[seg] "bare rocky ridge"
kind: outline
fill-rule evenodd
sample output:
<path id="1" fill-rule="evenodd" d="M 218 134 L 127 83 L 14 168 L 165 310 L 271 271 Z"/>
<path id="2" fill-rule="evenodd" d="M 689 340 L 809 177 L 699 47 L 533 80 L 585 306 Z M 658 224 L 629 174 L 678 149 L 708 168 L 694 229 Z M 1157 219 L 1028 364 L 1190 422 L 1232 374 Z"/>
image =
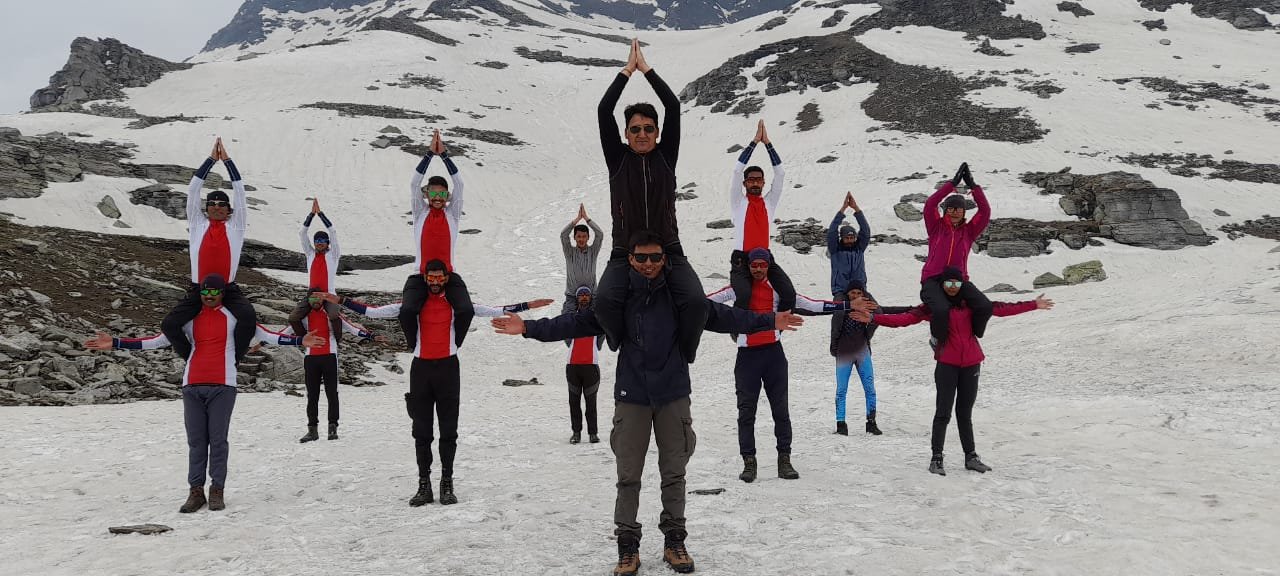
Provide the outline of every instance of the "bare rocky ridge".
<path id="1" fill-rule="evenodd" d="M 1254 9 L 1261 9 L 1270 14 L 1280 14 L 1280 0 L 1138 0 L 1140 5 L 1146 9 L 1162 12 L 1177 4 L 1190 4 L 1193 13 L 1203 18 L 1216 18 L 1227 22 L 1236 28 L 1247 30 L 1260 30 L 1272 28 L 1265 16 L 1259 13 Z"/>
<path id="2" fill-rule="evenodd" d="M 371 18 L 364 26 L 363 31 L 387 31 L 396 32 L 413 36 L 446 46 L 457 46 L 457 41 L 432 31 L 425 27 L 418 24 L 406 17 L 379 17 Z"/>
<path id="3" fill-rule="evenodd" d="M 1162 153 L 1164 154 L 1131 154 L 1115 157 L 1118 161 L 1150 168 L 1163 168 L 1171 174 L 1186 177 L 1206 177 L 1212 179 L 1233 180 L 1259 183 L 1280 184 L 1280 164 L 1260 164 L 1230 159 L 1219 161 L 1214 160 L 1212 155 L 1188 153 L 1182 154 Z"/>
<path id="4" fill-rule="evenodd" d="M 1235 87 L 1224 86 L 1216 82 L 1203 82 L 1183 83 L 1162 77 L 1133 77 L 1114 79 L 1115 83 L 1125 85 L 1136 81 L 1146 88 L 1166 95 L 1163 104 L 1185 107 L 1190 110 L 1197 110 L 1196 104 L 1208 100 L 1215 100 L 1249 109 L 1256 105 L 1280 105 L 1280 100 L 1264 96 L 1259 96 L 1252 93 L 1249 88 L 1264 90 L 1270 88 L 1265 84 L 1243 85 Z"/>
<path id="5" fill-rule="evenodd" d="M 838 0 L 819 5 L 823 7 L 835 7 L 851 4 L 879 4 L 882 10 L 859 21 L 853 29 L 858 34 L 871 29 L 890 29 L 905 26 L 933 27 L 950 31 L 965 32 L 967 40 L 985 37 L 993 39 L 1024 38 L 1038 40 L 1046 36 L 1041 24 L 1024 19 L 1019 15 L 1011 17 L 1004 14 L 1006 2 L 999 0 Z"/>
<path id="6" fill-rule="evenodd" d="M 369 4 L 372 0 L 246 0 L 229 23 L 210 37 L 202 51 L 206 52 L 220 48 L 238 45 L 244 47 L 258 43 L 265 39 L 268 32 L 285 24 L 277 18 L 264 16 L 262 12 L 268 8 L 278 13 L 298 12 L 303 13 L 324 9 L 347 10 L 355 6 Z"/>
<path id="7" fill-rule="evenodd" d="M 94 40 L 80 36 L 72 42 L 69 56 L 65 66 L 51 77 L 49 86 L 36 91 L 29 100 L 32 112 L 57 111 L 80 111 L 80 103 L 92 100 L 124 98 L 123 89 L 146 86 L 168 72 L 191 68 L 193 64 L 175 63 L 148 55 L 113 38 Z"/>
<path id="8" fill-rule="evenodd" d="M 518 56 L 540 62 L 554 62 L 585 66 L 608 67 L 622 67 L 627 63 L 621 60 L 591 57 L 587 58 L 568 56 L 557 50 L 532 50 L 524 46 L 519 46 L 513 50 Z"/>
<path id="9" fill-rule="evenodd" d="M 1222 226 L 1220 230 L 1227 233 L 1229 239 L 1234 240 L 1246 234 L 1280 241 L 1280 217 L 1265 215 L 1255 220 L 1247 220 L 1241 223 L 1235 223 Z"/>
<path id="10" fill-rule="evenodd" d="M 434 0 L 426 11 L 426 14 L 449 20 L 474 19 L 480 17 L 467 10 L 479 10 L 502 17 L 507 21 L 507 25 L 515 26 L 522 25 L 537 27 L 545 27 L 545 25 L 531 18 L 524 13 L 497 0 Z"/>

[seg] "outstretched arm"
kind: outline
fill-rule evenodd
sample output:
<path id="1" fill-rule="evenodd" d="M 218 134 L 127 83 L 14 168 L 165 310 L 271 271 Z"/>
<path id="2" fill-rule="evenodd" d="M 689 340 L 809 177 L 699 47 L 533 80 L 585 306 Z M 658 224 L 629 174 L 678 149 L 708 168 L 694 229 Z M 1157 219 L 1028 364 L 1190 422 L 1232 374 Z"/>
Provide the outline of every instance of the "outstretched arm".
<path id="1" fill-rule="evenodd" d="M 865 322 L 873 322 L 879 326 L 894 328 L 909 326 L 929 320 L 931 316 L 931 314 L 927 306 L 921 305 L 910 309 L 906 312 L 897 314 L 888 314 L 884 313 L 868 314 L 855 311 L 855 319 Z"/>
<path id="2" fill-rule="evenodd" d="M 473 303 L 473 309 L 476 316 L 483 317 L 500 317 L 507 313 L 516 313 L 546 306 L 554 301 L 550 299 L 539 299 L 531 301 L 512 304 L 496 307 Z"/>
<path id="3" fill-rule="evenodd" d="M 992 302 L 993 308 L 992 315 L 998 317 L 1005 317 L 1012 316 L 1040 309 L 1051 309 L 1055 303 L 1042 295 L 1035 300 L 1011 303 L 1005 302 Z"/>
<path id="4" fill-rule="evenodd" d="M 816 300 L 803 295 L 797 294 L 796 297 L 795 313 L 801 315 L 812 316 L 827 315 L 848 310 L 850 306 L 848 302 L 840 301 Z"/>
<path id="5" fill-rule="evenodd" d="M 354 335 L 363 340 L 371 339 L 374 338 L 374 334 L 370 331 L 363 327 L 353 323 L 344 317 L 341 317 L 340 320 L 344 334 L 345 333 Z"/>
<path id="6" fill-rule="evenodd" d="M 721 303 L 709 300 L 707 304 L 708 312 L 705 329 L 713 332 L 733 334 L 747 334 L 775 329 L 775 313 L 758 314 L 741 308 L 731 307 Z"/>
<path id="7" fill-rule="evenodd" d="M 569 313 L 551 318 L 531 320 L 524 320 L 512 313 L 496 318 L 491 322 L 497 332 L 510 335 L 523 335 L 523 337 L 544 342 L 552 342 L 602 335 L 603 332 L 595 316 L 594 311 L 590 309 L 579 313 Z"/>
<path id="8" fill-rule="evenodd" d="M 114 338 L 102 332 L 98 332 L 94 338 L 83 342 L 84 347 L 93 350 L 108 350 L 112 349 L 127 350 L 148 350 L 168 347 L 171 343 L 164 334 L 158 334 L 154 336 L 143 338 Z"/>
<path id="9" fill-rule="evenodd" d="M 398 302 L 381 306 L 371 306 L 348 297 L 344 297 L 331 299 L 326 295 L 324 300 L 332 302 L 336 299 L 340 302 L 343 307 L 370 318 L 394 318 L 398 317 L 402 303 Z"/>
<path id="10" fill-rule="evenodd" d="M 707 299 L 722 304 L 727 304 L 736 300 L 736 293 L 731 286 L 726 286 L 721 289 L 707 295 Z"/>

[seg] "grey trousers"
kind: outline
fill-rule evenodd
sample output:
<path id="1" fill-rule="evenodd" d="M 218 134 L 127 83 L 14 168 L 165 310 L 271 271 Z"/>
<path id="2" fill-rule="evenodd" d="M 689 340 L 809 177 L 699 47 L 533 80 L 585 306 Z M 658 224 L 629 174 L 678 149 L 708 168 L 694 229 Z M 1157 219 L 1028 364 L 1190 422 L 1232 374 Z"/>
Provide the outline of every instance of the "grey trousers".
<path id="1" fill-rule="evenodd" d="M 616 536 L 628 535 L 638 540 L 641 534 L 641 524 L 637 522 L 641 481 L 651 433 L 656 441 L 661 482 L 661 496 L 663 510 L 660 516 L 659 528 L 664 535 L 676 530 L 685 532 L 685 478 L 686 466 L 696 447 L 696 436 L 692 427 L 691 400 L 687 395 L 655 409 L 651 406 L 616 402 L 610 444 L 616 458 L 617 470 L 617 492 L 614 516 Z"/>
<path id="2" fill-rule="evenodd" d="M 229 451 L 228 435 L 229 425 L 235 402 L 237 390 L 234 386 L 184 386 L 183 391 L 184 416 L 189 452 L 188 484 L 192 487 L 204 487 L 207 469 L 212 487 L 222 488 L 225 484 Z"/>

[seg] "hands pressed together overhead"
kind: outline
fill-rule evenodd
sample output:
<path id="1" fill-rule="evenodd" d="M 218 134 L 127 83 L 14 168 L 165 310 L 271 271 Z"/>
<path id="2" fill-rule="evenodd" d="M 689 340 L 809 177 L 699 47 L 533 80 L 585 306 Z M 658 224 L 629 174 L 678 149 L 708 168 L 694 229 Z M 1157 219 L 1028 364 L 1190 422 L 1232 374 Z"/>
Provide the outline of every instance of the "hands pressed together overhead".
<path id="1" fill-rule="evenodd" d="M 967 190 L 963 193 L 968 193 L 968 189 L 972 189 L 976 186 L 967 163 L 962 163 L 951 181 L 953 186 L 958 186 L 962 181 L 965 185 Z"/>
<path id="2" fill-rule="evenodd" d="M 647 73 L 651 68 L 646 62 L 640 46 L 639 40 L 633 38 L 628 59 L 622 73 L 629 76 L 637 70 L 643 74 Z"/>

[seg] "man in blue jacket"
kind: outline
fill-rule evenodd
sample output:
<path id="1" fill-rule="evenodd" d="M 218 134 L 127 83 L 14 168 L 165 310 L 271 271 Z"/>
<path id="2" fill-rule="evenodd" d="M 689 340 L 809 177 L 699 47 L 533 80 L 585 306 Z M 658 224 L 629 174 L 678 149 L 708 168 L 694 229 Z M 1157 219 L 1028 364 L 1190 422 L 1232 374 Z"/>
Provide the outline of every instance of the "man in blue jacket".
<path id="1" fill-rule="evenodd" d="M 867 277 L 865 268 L 864 253 L 870 241 L 869 224 L 851 194 L 847 193 L 841 208 L 829 226 L 827 234 L 827 249 L 831 264 L 831 293 L 838 299 L 844 299 L 846 286 L 855 281 L 866 287 Z M 846 209 L 852 209 L 859 228 L 855 231 L 853 227 L 848 225 L 840 226 L 844 222 Z"/>
<path id="2" fill-rule="evenodd" d="M 640 482 L 651 434 L 658 446 L 663 509 L 659 526 L 665 537 L 664 560 L 677 573 L 691 573 L 695 567 L 685 547 L 685 471 L 696 444 L 691 418 L 689 364 L 682 355 L 679 347 L 677 309 L 667 282 L 667 265 L 662 238 L 650 231 L 640 231 L 629 244 L 629 295 L 624 305 L 626 322 L 616 368 L 614 426 L 609 439 L 616 458 L 618 479 L 614 517 L 620 557 L 614 575 L 634 575 L 638 569 L 641 526 L 636 520 L 639 503 Z M 511 313 L 491 321 L 497 332 L 548 342 L 599 335 L 603 333 L 593 309 L 548 319 L 524 320 Z M 789 312 L 761 314 L 708 301 L 705 331 L 746 334 L 772 330 L 793 330 L 804 321 Z"/>

